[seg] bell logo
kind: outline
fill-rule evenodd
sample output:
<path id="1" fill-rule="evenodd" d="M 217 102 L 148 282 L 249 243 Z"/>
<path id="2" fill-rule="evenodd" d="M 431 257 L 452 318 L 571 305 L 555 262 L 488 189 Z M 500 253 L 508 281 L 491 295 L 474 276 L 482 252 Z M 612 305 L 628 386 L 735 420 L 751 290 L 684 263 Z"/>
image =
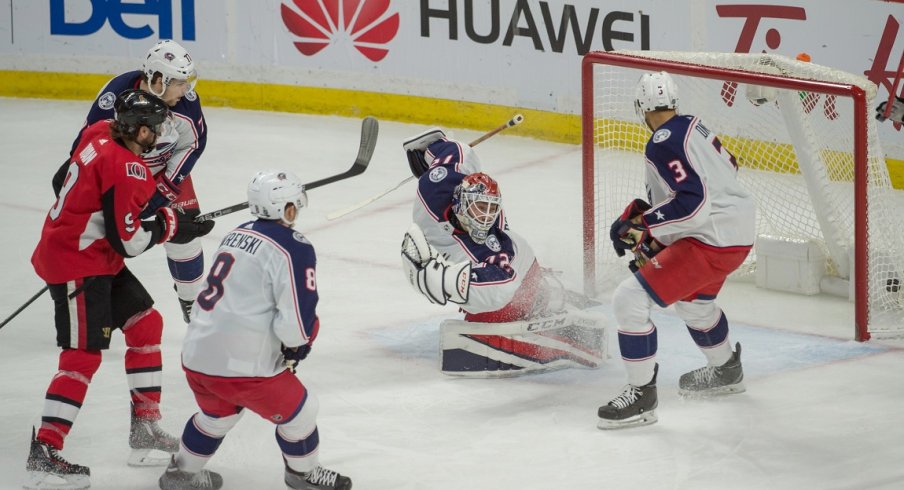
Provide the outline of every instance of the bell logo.
<path id="1" fill-rule="evenodd" d="M 281 3 L 281 17 L 288 30 L 298 38 L 293 44 L 304 56 L 312 56 L 332 44 L 343 39 L 350 40 L 355 49 L 371 61 L 379 63 L 390 51 L 385 47 L 397 34 L 399 27 L 399 13 L 387 14 L 390 6 L 390 0 L 292 0 Z"/>

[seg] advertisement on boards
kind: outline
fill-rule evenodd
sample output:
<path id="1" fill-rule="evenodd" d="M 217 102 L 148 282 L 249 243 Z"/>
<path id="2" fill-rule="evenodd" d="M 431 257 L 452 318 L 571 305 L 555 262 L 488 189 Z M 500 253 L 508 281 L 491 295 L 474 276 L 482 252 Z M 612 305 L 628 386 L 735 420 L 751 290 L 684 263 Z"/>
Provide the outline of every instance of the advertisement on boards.
<path id="1" fill-rule="evenodd" d="M 636 49 L 694 51 L 765 52 L 792 56 L 805 51 L 814 62 L 865 76 L 879 86 L 879 99 L 887 98 L 904 51 L 904 3 L 878 0 L 783 0 L 763 1 L 689 0 L 666 2 L 651 0 L 611 0 L 604 2 L 541 0 L 211 0 L 62 0 L 36 1 L 8 0 L 7 8 L 0 8 L 0 70 L 106 73 L 131 68 L 153 42 L 161 38 L 173 38 L 189 48 L 205 79 L 333 88 L 513 106 L 565 114 L 578 114 L 580 105 L 580 59 L 589 50 Z"/>

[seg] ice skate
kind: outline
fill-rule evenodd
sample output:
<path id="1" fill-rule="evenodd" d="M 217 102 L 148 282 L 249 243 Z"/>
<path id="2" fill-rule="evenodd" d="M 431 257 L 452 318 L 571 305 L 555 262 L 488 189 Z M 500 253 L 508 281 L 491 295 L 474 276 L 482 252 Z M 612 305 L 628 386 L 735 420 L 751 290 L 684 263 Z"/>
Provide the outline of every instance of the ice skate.
<path id="1" fill-rule="evenodd" d="M 169 434 L 160 428 L 156 420 L 144 419 L 136 417 L 133 409 L 129 440 L 129 444 L 132 449 L 128 462 L 129 466 L 166 466 L 170 461 L 170 454 L 163 453 L 177 453 L 180 445 L 180 439 Z"/>
<path id="2" fill-rule="evenodd" d="M 746 389 L 743 383 L 743 373 L 741 361 L 741 348 L 738 342 L 735 347 L 735 351 L 727 362 L 721 366 L 715 367 L 708 366 L 691 371 L 682 375 L 679 380 L 679 395 L 687 397 L 700 397 L 732 394 L 744 392 Z"/>
<path id="3" fill-rule="evenodd" d="M 175 457 L 171 456 L 169 465 L 164 473 L 158 481 L 160 489 L 165 490 L 181 490 L 204 489 L 216 490 L 221 488 L 223 484 L 222 476 L 218 473 L 207 470 L 202 470 L 196 473 L 192 473 L 180 470 L 175 461 Z"/>
<path id="4" fill-rule="evenodd" d="M 599 420 L 598 428 L 605 430 L 616 429 L 653 424 L 657 421 L 655 410 L 658 404 L 656 381 L 658 370 L 658 363 L 654 368 L 654 375 L 650 382 L 642 386 L 627 385 L 622 393 L 607 404 L 599 408 L 598 413 Z"/>
<path id="5" fill-rule="evenodd" d="M 326 469 L 321 466 L 317 466 L 311 472 L 297 472 L 293 470 L 286 465 L 285 470 L 285 483 L 288 490 L 350 490 L 352 487 L 352 481 L 347 477 L 341 475 L 334 471 Z"/>
<path id="6" fill-rule="evenodd" d="M 180 305 L 180 309 L 183 315 L 183 318 L 186 324 L 190 322 L 190 317 L 194 301 L 188 300 L 184 300 L 180 298 L 178 300 Z"/>
<path id="7" fill-rule="evenodd" d="M 48 489 L 63 490 L 73 490 L 86 489 L 90 487 L 90 471 L 88 467 L 70 463 L 60 456 L 56 449 L 46 443 L 36 440 L 34 429 L 33 430 L 30 452 L 26 464 L 26 480 L 23 486 L 27 489 L 40 490 Z"/>

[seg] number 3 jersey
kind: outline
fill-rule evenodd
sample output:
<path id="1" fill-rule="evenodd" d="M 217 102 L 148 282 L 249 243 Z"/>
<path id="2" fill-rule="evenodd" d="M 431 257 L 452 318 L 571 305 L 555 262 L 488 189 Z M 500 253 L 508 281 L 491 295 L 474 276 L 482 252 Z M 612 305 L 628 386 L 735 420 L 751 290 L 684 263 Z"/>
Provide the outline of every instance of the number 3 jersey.
<path id="1" fill-rule="evenodd" d="M 116 274 L 124 267 L 124 258 L 136 256 L 153 246 L 159 238 L 159 231 L 143 228 L 138 216 L 156 189 L 149 170 L 140 157 L 111 138 L 110 121 L 100 121 L 86 128 L 81 143 L 73 153 L 60 195 L 46 217 L 39 242 L 32 256 L 32 262 L 37 274 L 49 284 L 60 284 L 83 277 Z"/>
<path id="2" fill-rule="evenodd" d="M 312 343 L 318 333 L 319 321 L 315 311 L 318 300 L 315 275 L 316 259 L 313 246 L 303 235 L 274 221 L 256 220 L 237 227 L 222 240 L 201 292 L 197 297 L 183 345 L 182 361 L 185 368 L 208 375 L 227 377 L 269 377 L 283 372 L 281 346 L 294 347 Z"/>
<path id="3" fill-rule="evenodd" d="M 653 207 L 644 213 L 644 220 L 654 238 L 666 246 L 682 238 L 694 238 L 705 244 L 717 247 L 752 246 L 755 238 L 755 203 L 751 194 L 737 181 L 737 161 L 722 145 L 719 139 L 702 124 L 698 117 L 676 115 L 658 128 L 646 145 L 646 184 L 649 202 Z"/>

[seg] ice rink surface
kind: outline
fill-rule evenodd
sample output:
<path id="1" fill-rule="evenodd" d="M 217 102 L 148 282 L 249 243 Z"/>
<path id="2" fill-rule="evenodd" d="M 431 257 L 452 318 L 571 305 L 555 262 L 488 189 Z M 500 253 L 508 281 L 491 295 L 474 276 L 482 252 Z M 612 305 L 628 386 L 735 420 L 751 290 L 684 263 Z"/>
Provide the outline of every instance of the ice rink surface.
<path id="1" fill-rule="evenodd" d="M 655 489 L 904 489 L 904 342 L 853 342 L 853 304 L 832 297 L 809 298 L 759 290 L 749 283 L 728 283 L 719 299 L 732 325 L 731 340 L 742 342 L 747 393 L 715 400 L 681 400 L 677 395 L 677 377 L 705 362 L 681 323 L 669 309 L 655 313 L 659 332 L 659 423 L 624 431 L 598 431 L 596 409 L 622 390 L 624 371 L 613 333 L 609 361 L 598 370 L 569 370 L 513 379 L 465 380 L 443 376 L 438 369 L 438 322 L 459 316 L 454 307 L 436 307 L 412 291 L 401 271 L 399 245 L 409 222 L 415 183 L 409 183 L 364 210 L 330 222 L 325 215 L 387 189 L 410 175 L 400 143 L 425 127 L 384 121 L 371 166 L 363 175 L 311 191 L 297 229 L 307 235 L 318 251 L 321 333 L 298 376 L 319 399 L 320 462 L 351 477 L 358 490 L 529 490 L 621 488 Z M 203 211 L 246 201 L 245 186 L 257 169 L 286 168 L 310 182 L 349 168 L 359 141 L 360 119 L 206 108 L 209 144 L 192 174 Z M 3 319 L 43 286 L 29 262 L 47 210 L 54 203 L 49 178 L 64 159 L 88 109 L 88 102 L 0 99 L 0 159 L 6 184 L 0 196 L 0 249 L 4 251 L 0 315 Z M 580 148 L 500 134 L 477 147 L 485 169 L 499 181 L 510 224 L 533 244 L 542 265 L 564 271 L 564 281 L 576 289 L 580 283 Z M 43 296 L 0 332 L 0 489 L 21 487 L 32 425 L 39 423 L 45 390 L 57 366 L 50 296 Z M 162 468 L 127 468 L 129 417 L 128 389 L 123 369 L 124 341 L 116 333 L 62 454 L 72 462 L 90 466 L 94 489 L 154 489 Z M 163 427 L 177 434 L 196 409 L 178 362 L 184 328 L 161 246 L 127 263 L 154 296 L 165 320 L 164 341 Z M 224 475 L 226 489 L 282 488 L 282 460 L 269 422 L 249 413 L 228 436 L 207 467 Z M 222 218 L 203 241 L 208 260 L 225 233 L 251 216 L 241 211 Z M 467 142 L 480 132 L 453 129 L 453 136 Z"/>

